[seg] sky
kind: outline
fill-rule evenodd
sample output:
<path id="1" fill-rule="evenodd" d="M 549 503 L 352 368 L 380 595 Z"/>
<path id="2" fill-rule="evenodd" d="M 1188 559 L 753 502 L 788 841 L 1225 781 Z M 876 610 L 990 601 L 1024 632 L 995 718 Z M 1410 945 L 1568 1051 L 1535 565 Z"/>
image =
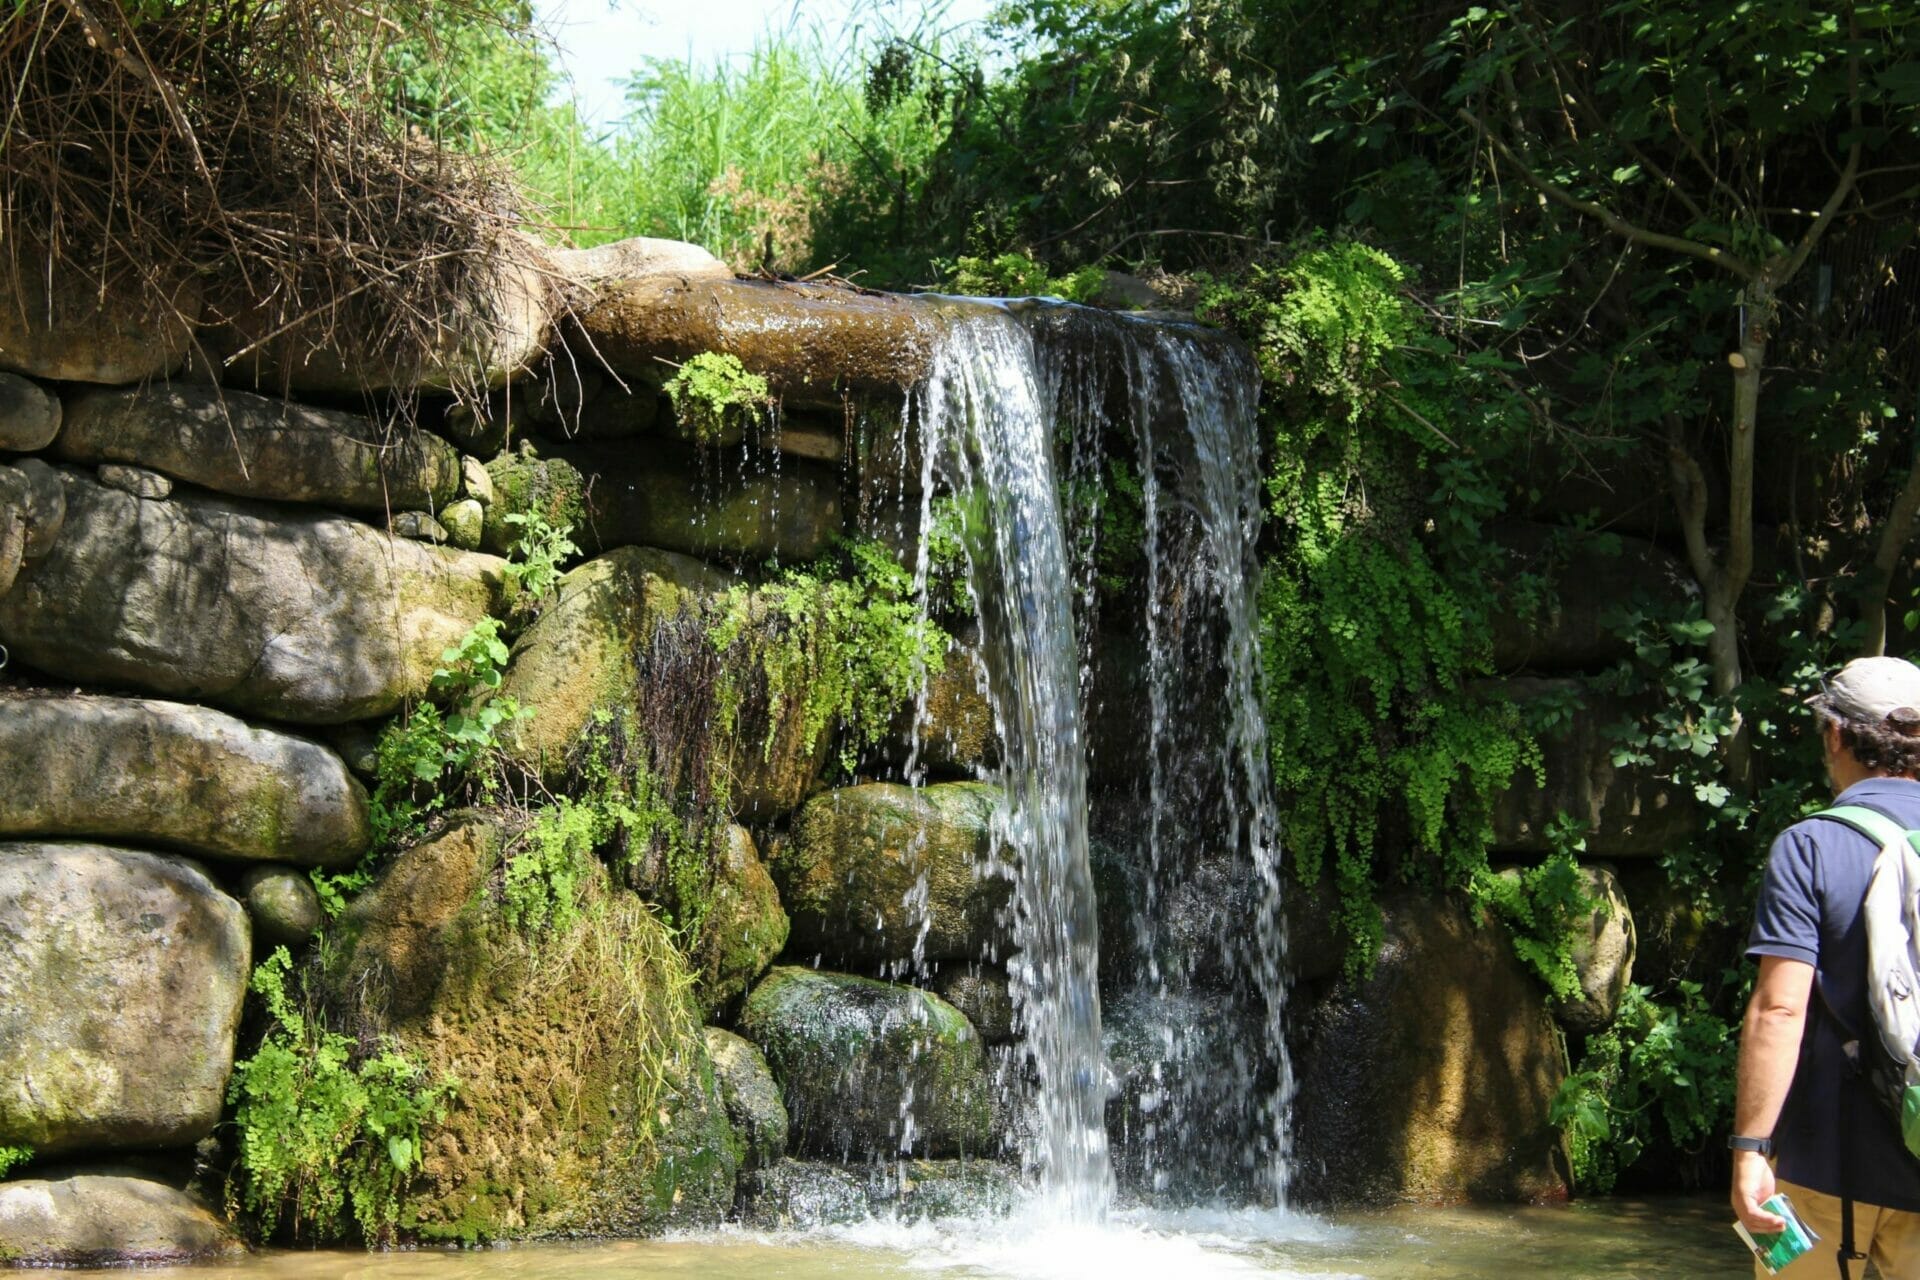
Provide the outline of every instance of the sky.
<path id="1" fill-rule="evenodd" d="M 768 31 L 818 22 L 831 30 L 840 27 L 855 10 L 884 17 L 918 13 L 924 5 L 911 0 L 619 0 L 535 0 L 536 16 L 556 44 L 563 68 L 570 78 L 583 117 L 595 127 L 609 126 L 625 112 L 621 84 L 647 57 L 688 58 L 703 64 L 750 51 L 757 37 Z M 995 0 L 950 0 L 944 7 L 943 26 L 979 22 L 992 9 Z"/>

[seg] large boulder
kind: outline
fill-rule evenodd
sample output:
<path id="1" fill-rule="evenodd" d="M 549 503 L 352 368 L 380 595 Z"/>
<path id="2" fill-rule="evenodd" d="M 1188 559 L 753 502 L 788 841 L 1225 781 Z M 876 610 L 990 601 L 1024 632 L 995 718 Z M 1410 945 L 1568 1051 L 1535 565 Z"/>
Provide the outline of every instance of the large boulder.
<path id="1" fill-rule="evenodd" d="M 598 866 L 580 865 L 577 919 L 531 937 L 512 926 L 497 899 L 503 863 L 521 853 L 515 828 L 482 816 L 462 815 L 440 837 L 404 852 L 344 916 L 338 957 L 328 971 L 329 1004 L 361 1035 L 385 1035 L 437 1076 L 455 1078 L 459 1092 L 444 1122 L 424 1136 L 424 1162 L 400 1205 L 400 1228 L 422 1240 L 469 1241 L 591 1235 L 645 1235 L 674 1226 L 716 1225 L 731 1206 L 739 1156 L 695 1013 L 685 994 L 689 978 L 664 926 L 637 896 L 612 886 Z"/>
<path id="2" fill-rule="evenodd" d="M 706 351 L 733 354 L 752 372 L 766 377 L 773 393 L 792 403 L 838 406 L 849 392 L 898 394 L 923 380 L 930 366 L 936 328 L 927 305 L 900 297 L 841 287 L 661 274 L 609 285 L 577 317 L 594 353 L 621 375 L 657 381 L 665 362 L 676 365 Z"/>
<path id="3" fill-rule="evenodd" d="M 8 373 L 0 373 L 0 450 L 20 452 L 36 452 L 52 442 L 60 428 L 62 412 L 61 402 L 54 395 L 31 380 Z"/>
<path id="4" fill-rule="evenodd" d="M 189 1145 L 210 1133 L 220 1117 L 252 954 L 245 911 L 190 860 L 80 843 L 0 843 L 0 1145 L 23 1145 L 42 1156 L 77 1150 L 135 1149 Z"/>
<path id="5" fill-rule="evenodd" d="M 789 1128 L 785 1104 L 764 1056 L 752 1043 L 731 1032 L 712 1026 L 705 1028 L 706 1045 L 727 1114 L 742 1149 L 742 1169 L 755 1169 L 769 1167 L 785 1157 Z"/>
<path id="6" fill-rule="evenodd" d="M 210 856 L 322 866 L 350 865 L 369 844 L 368 795 L 335 753 L 309 740 L 251 725 L 209 708 L 151 700 L 74 696 L 0 697 L 0 758 L 33 759 L 36 767 L 0 772 L 0 836 L 81 836 L 149 843 Z"/>
<path id="7" fill-rule="evenodd" d="M 730 823 L 715 835 L 713 851 L 714 862 L 707 902 L 687 955 L 695 976 L 697 999 L 706 1015 L 715 1016 L 732 1007 L 781 952 L 789 938 L 789 921 L 775 885 L 747 829 Z"/>
<path id="8" fill-rule="evenodd" d="M 1596 866 L 1581 867 L 1585 891 L 1596 905 L 1580 923 L 1572 941 L 1572 958 L 1580 979 L 1581 996 L 1576 1000 L 1557 1003 L 1555 1011 L 1560 1022 L 1570 1029 L 1586 1032 L 1598 1031 L 1613 1022 L 1632 977 L 1637 941 L 1634 919 L 1619 879 L 1608 869 Z"/>
<path id="9" fill-rule="evenodd" d="M 329 723 L 387 715 L 428 689 L 442 652 L 500 605 L 504 563 L 496 558 L 392 538 L 363 523 L 336 516 L 279 512 L 221 499 L 180 497 L 166 502 L 142 500 L 68 473 L 66 525 L 46 558 L 27 565 L 0 604 L 0 637 L 16 658 L 55 675 L 92 683 L 127 685 L 292 722 Z"/>
<path id="10" fill-rule="evenodd" d="M 69 398 L 58 446 L 60 456 L 75 462 L 135 464 L 230 495 L 322 505 L 369 513 L 440 508 L 453 500 L 461 481 L 459 455 L 449 443 L 401 424 L 385 428 L 365 417 L 232 390 L 176 385 L 84 392 Z"/>
<path id="11" fill-rule="evenodd" d="M 1564 1052 L 1540 985 L 1515 957 L 1501 929 L 1478 925 L 1450 900 L 1408 897 L 1385 906 L 1385 940 L 1365 981 L 1340 983 L 1301 1019 L 1294 1118 L 1295 1167 L 1301 1171 L 1299 1192 L 1307 1200 L 1350 1204 L 1552 1201 L 1568 1195 L 1563 1149 L 1548 1110 L 1565 1072 Z"/>
<path id="12" fill-rule="evenodd" d="M 795 967 L 777 967 L 747 996 L 739 1031 L 764 1052 L 784 1095 L 791 1124 L 789 1145 L 796 1153 L 846 1161 L 891 1159 L 902 1153 L 929 1156 L 989 1154 L 994 1145 L 994 1106 L 983 1044 L 962 1014 L 930 992 L 868 979 Z"/>
<path id="13" fill-rule="evenodd" d="M 510 757 L 556 781 L 563 776 L 572 756 L 601 725 L 638 723 L 642 740 L 688 744 L 714 729 L 720 668 L 711 641 L 715 604 L 733 580 L 688 557 L 644 548 L 620 548 L 565 574 L 553 600 L 516 643 L 501 691 L 537 713 L 502 730 L 501 741 Z M 726 800 L 733 813 L 761 821 L 793 810 L 812 787 L 827 759 L 827 735 L 807 733 L 805 698 L 791 695 L 775 710 L 745 706 L 731 740 L 714 740 L 702 750 L 686 750 L 654 780 L 672 789 L 693 785 L 695 773 L 705 770 L 708 785 L 724 779 Z M 750 626 L 774 625 L 764 612 Z M 767 714 L 779 716 L 768 733 Z"/>
<path id="14" fill-rule="evenodd" d="M 1013 947 L 1009 914 L 1012 885 L 1003 868 L 994 866 L 993 814 L 1000 797 L 997 788 L 985 783 L 946 783 L 917 788 L 887 782 L 836 789 L 810 800 L 794 818 L 789 836 L 771 850 L 771 869 L 792 923 L 789 951 L 833 965 L 874 969 L 913 960 L 1002 959 Z"/>
<path id="15" fill-rule="evenodd" d="M 203 307 L 199 280 L 189 273 L 147 284 L 140 269 L 126 263 L 102 272 L 63 262 L 33 261 L 32 246 L 17 241 L 10 255 L 0 255 L 0 369 L 43 379 L 116 385 L 136 383 L 164 376 L 181 366 Z"/>
<path id="16" fill-rule="evenodd" d="M 1692 839 L 1699 830 L 1699 805 L 1691 790 L 1658 776 L 1656 769 L 1642 765 L 1613 763 L 1619 744 L 1614 728 L 1637 718 L 1641 708 L 1622 699 L 1590 692 L 1576 679 L 1517 677 L 1488 684 L 1487 691 L 1525 706 L 1550 704 L 1560 720 L 1559 728 L 1537 735 L 1544 763 L 1544 782 L 1523 767 L 1493 804 L 1494 848 L 1503 852 L 1537 854 L 1553 852 L 1550 827 L 1563 813 L 1585 824 L 1586 852 L 1598 859 L 1654 858 Z"/>
<path id="17" fill-rule="evenodd" d="M 82 1174 L 55 1180 L 30 1179 L 0 1184 L 0 1265 L 40 1268 L 111 1267 L 177 1265 L 245 1254 L 246 1248 L 234 1231 L 194 1198 L 163 1184 L 132 1177 Z"/>
<path id="18" fill-rule="evenodd" d="M 1568 672 L 1599 670 L 1631 654 L 1631 641 L 1615 629 L 1614 615 L 1640 602 L 1678 612 L 1697 589 L 1683 562 L 1648 541 L 1611 535 L 1584 534 L 1543 525 L 1515 522 L 1496 527 L 1490 534 L 1508 556 L 1509 586 L 1493 619 L 1493 662 L 1501 671 Z M 1515 588 L 1522 575 L 1536 584 L 1523 602 Z"/>

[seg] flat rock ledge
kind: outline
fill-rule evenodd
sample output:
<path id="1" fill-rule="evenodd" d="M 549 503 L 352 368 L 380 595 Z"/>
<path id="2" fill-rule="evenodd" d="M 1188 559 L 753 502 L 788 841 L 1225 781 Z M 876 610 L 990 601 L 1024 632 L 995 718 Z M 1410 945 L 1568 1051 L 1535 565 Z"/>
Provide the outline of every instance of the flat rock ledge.
<path id="1" fill-rule="evenodd" d="M 89 837 L 162 846 L 207 856 L 333 867 L 353 863 L 366 848 L 370 837 L 367 794 L 336 753 L 306 739 L 256 726 L 211 709 L 156 700 L 77 696 L 0 697 L 0 759 L 35 760 L 37 767 L 0 772 L 0 836 Z"/>
<path id="2" fill-rule="evenodd" d="M 193 1198 L 164 1184 L 122 1176 L 78 1175 L 59 1180 L 28 1179 L 0 1184 L 0 1266 L 43 1268 L 181 1264 L 245 1254 L 245 1246 L 229 1227 Z"/>

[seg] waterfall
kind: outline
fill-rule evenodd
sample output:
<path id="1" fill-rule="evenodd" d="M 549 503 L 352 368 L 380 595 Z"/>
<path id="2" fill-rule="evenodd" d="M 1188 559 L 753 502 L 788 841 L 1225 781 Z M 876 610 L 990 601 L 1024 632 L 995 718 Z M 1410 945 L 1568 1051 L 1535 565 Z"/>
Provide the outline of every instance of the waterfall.
<path id="1" fill-rule="evenodd" d="M 1003 838 L 1014 868 L 1017 954 L 1008 965 L 1036 1087 L 1037 1154 L 1051 1211 L 1080 1222 L 1101 1217 L 1114 1194 L 1108 1118 L 1118 1108 L 1120 1153 L 1140 1191 L 1209 1199 L 1228 1195 L 1284 1202 L 1287 1188 L 1287 1104 L 1292 1088 L 1284 1041 L 1284 951 L 1276 824 L 1258 690 L 1254 545 L 1261 521 L 1260 459 L 1253 415 L 1258 383 L 1246 352 L 1207 330 L 1042 303 L 996 304 L 942 300 L 933 368 L 916 406 L 922 445 L 922 530 L 932 527 L 936 489 L 960 498 L 969 587 L 980 610 L 988 690 L 1002 734 Z M 1117 620 L 1146 645 L 1141 695 L 1110 709 L 1144 757 L 1143 777 L 1090 789 L 1088 707 L 1099 702 L 1104 596 L 1097 583 L 1104 511 L 1125 462 L 1141 508 L 1139 616 Z M 1135 896 L 1107 944 L 1106 989 L 1127 1023 L 1124 1080 L 1107 1063 L 1114 1027 L 1103 1028 L 1093 826 L 1098 819 L 1126 834 L 1107 844 L 1106 859 Z M 917 571 L 923 585 L 930 569 L 923 535 Z"/>

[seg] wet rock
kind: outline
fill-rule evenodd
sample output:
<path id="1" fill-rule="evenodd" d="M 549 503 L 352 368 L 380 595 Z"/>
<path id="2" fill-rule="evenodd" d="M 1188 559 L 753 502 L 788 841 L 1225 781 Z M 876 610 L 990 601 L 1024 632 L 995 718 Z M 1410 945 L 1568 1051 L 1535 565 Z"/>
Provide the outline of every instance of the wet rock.
<path id="1" fill-rule="evenodd" d="M 1655 857 L 1692 839 L 1699 828 L 1698 803 L 1690 790 L 1658 777 L 1652 767 L 1612 762 L 1618 740 L 1613 727 L 1638 718 L 1642 709 L 1623 700 L 1590 692 L 1578 680 L 1517 677 L 1487 684 L 1488 691 L 1520 703 L 1553 704 L 1560 710 L 1561 728 L 1538 735 L 1545 768 L 1544 786 L 1526 768 L 1517 771 L 1507 791 L 1496 799 L 1493 812 L 1494 848 L 1504 852 L 1546 854 L 1554 848 L 1546 833 L 1557 816 L 1564 813 L 1585 824 L 1588 855 L 1598 859 Z"/>
<path id="2" fill-rule="evenodd" d="M 1614 629 L 1612 615 L 1634 604 L 1637 597 L 1678 612 L 1697 589 L 1689 571 L 1678 559 L 1646 541 L 1514 522 L 1494 528 L 1490 536 L 1507 552 L 1507 574 L 1545 580 L 1521 600 L 1511 583 L 1493 617 L 1495 667 L 1501 671 L 1568 672 L 1600 670 L 1631 654 L 1630 641 Z"/>
<path id="3" fill-rule="evenodd" d="M 1302 1017 L 1303 1042 L 1294 1056 L 1299 1083 L 1294 1112 L 1295 1161 L 1303 1199 L 1341 1204 L 1436 1203 L 1561 1200 L 1567 1195 L 1564 1153 L 1547 1113 L 1564 1073 L 1564 1055 L 1540 985 L 1514 956 L 1501 929 L 1475 926 L 1463 909 L 1447 900 L 1407 897 L 1385 904 L 1385 938 L 1370 979 L 1341 984 Z"/>
<path id="4" fill-rule="evenodd" d="M 220 1118 L 251 956 L 249 928 L 242 906 L 220 891 L 197 864 L 183 859 L 87 843 L 0 843 L 0 1145 L 30 1146 L 36 1155 L 188 1145 L 211 1132 Z"/>
<path id="5" fill-rule="evenodd" d="M 1015 1170 L 994 1160 L 909 1160 L 853 1168 L 817 1161 L 787 1160 L 744 1177 L 742 1223 L 750 1229 L 769 1230 L 847 1225 L 878 1217 L 903 1224 L 943 1218 L 993 1219 L 1008 1216 L 1019 1202 L 1023 1187 Z"/>
<path id="6" fill-rule="evenodd" d="M 500 455 L 486 466 L 494 496 L 486 506 L 482 547 L 492 553 L 505 555 L 520 538 L 523 528 L 507 516 L 534 516 L 553 528 L 573 530 L 577 541 L 588 541 L 589 513 L 586 500 L 587 478 L 571 462 L 558 458 L 542 458 L 525 446 L 519 451 Z"/>
<path id="7" fill-rule="evenodd" d="M 156 282 L 152 292 L 144 286 L 141 269 L 128 265 L 113 266 L 104 274 L 59 261 L 50 272 L 36 247 L 16 241 L 12 261 L 0 262 L 0 369 L 41 379 L 117 385 L 164 377 L 182 364 L 202 308 L 200 284 L 192 274 Z"/>
<path id="8" fill-rule="evenodd" d="M 949 646 L 941 670 L 929 674 L 925 696 L 920 706 L 903 709 L 892 727 L 882 755 L 894 767 L 904 769 L 910 760 L 934 776 L 978 777 L 999 759 L 1000 744 L 991 703 L 985 692 L 976 634 L 962 633 Z"/>
<path id="9" fill-rule="evenodd" d="M 58 398 L 34 382 L 10 373 L 0 373 L 0 450 L 19 452 L 37 452 L 50 444 L 58 432 L 61 421 L 61 404 Z"/>
<path id="10" fill-rule="evenodd" d="M 645 545 L 733 563 L 774 560 L 801 565 L 823 554 L 844 529 L 839 476 L 829 467 L 791 459 L 777 469 L 746 466 L 734 455 L 705 464 L 691 454 L 663 449 L 644 459 L 630 453 L 578 449 L 568 452 L 591 491 L 589 538 L 597 546 Z"/>
<path id="11" fill-rule="evenodd" d="M 612 887 L 597 866 L 582 867 L 575 922 L 530 938 L 509 924 L 496 898 L 503 861 L 517 854 L 515 827 L 481 815 L 461 815 L 438 838 L 404 852 L 343 917 L 340 961 L 328 972 L 330 998 L 358 1032 L 389 1035 L 433 1074 L 457 1079 L 459 1093 L 445 1121 L 425 1136 L 423 1166 L 400 1204 L 401 1226 L 423 1240 L 474 1241 L 593 1235 L 627 1236 L 718 1223 L 731 1207 L 739 1157 L 700 1029 L 683 994 L 688 977 L 664 925 L 636 895 Z"/>
<path id="12" fill-rule="evenodd" d="M 447 540 L 454 546 L 467 550 L 476 550 L 482 547 L 485 513 L 479 501 L 470 498 L 457 501 L 442 509 L 439 519 Z"/>
<path id="13" fill-rule="evenodd" d="M 200 855 L 335 867 L 352 864 L 369 842 L 368 796 L 337 755 L 319 744 L 271 729 L 255 727 L 209 708 L 152 700 L 81 696 L 29 695 L 0 699 L 0 759 L 34 760 L 34 768 L 0 771 L 0 836 L 89 837 L 161 845 Z"/>
<path id="14" fill-rule="evenodd" d="M 833 790 L 808 802 L 794 818 L 789 837 L 771 850 L 770 867 L 792 922 L 789 952 L 837 966 L 880 967 L 918 958 L 928 960 L 968 960 L 1003 957 L 1013 949 L 1008 913 L 1011 879 L 989 865 L 995 853 L 991 820 L 1000 796 L 997 788 L 984 783 L 953 783 L 914 788 L 898 784 L 876 783 Z"/>
<path id="15" fill-rule="evenodd" d="M 103 464 L 96 469 L 96 477 L 101 485 L 142 498 L 162 501 L 172 494 L 172 481 L 162 474 L 142 468 L 117 464 Z"/>
<path id="16" fill-rule="evenodd" d="M 743 827 L 730 824 L 717 835 L 713 876 L 707 908 L 687 957 L 696 979 L 696 998 L 708 1016 L 716 1015 L 732 1007 L 781 952 L 789 936 L 789 921 L 773 881 L 758 854 L 753 838 Z"/>
<path id="17" fill-rule="evenodd" d="M 711 696 L 715 675 L 710 636 L 713 601 L 733 580 L 687 557 L 644 548 L 620 548 L 565 574 L 554 599 L 518 641 L 500 692 L 540 711 L 502 731 L 501 741 L 512 758 L 557 780 L 569 757 L 603 721 L 613 724 L 686 714 L 685 700 Z M 829 744 L 825 735 L 808 735 L 804 697 L 796 695 L 785 701 L 770 734 L 763 710 L 744 707 L 733 741 L 711 743 L 704 758 L 682 753 L 659 781 L 672 788 L 687 782 L 693 770 L 713 769 L 735 814 L 759 820 L 787 813 L 805 796 L 824 765 Z M 763 613 L 748 626 L 774 625 Z M 711 726 L 699 724 L 685 730 L 690 734 Z"/>
<path id="18" fill-rule="evenodd" d="M 256 945 L 264 952 L 275 946 L 299 947 L 308 942 L 325 921 L 318 896 L 307 874 L 282 867 L 263 866 L 251 869 L 242 877 L 239 887 L 241 897 L 253 924 Z"/>
<path id="19" fill-rule="evenodd" d="M 1005 974 L 988 966 L 977 964 L 949 964 L 942 967 L 933 980 L 933 990 L 962 1012 L 987 1044 L 1003 1043 L 1014 1039 L 1016 1031 L 1016 1010 Z"/>
<path id="20" fill-rule="evenodd" d="M 400 426 L 384 427 L 360 415 L 296 404 L 283 399 L 182 384 L 82 393 L 67 400 L 65 425 L 56 446 L 60 456 L 74 462 L 134 464 L 233 496 L 315 504 L 369 514 L 436 509 L 454 498 L 460 479 L 458 454 L 449 444 L 427 433 Z"/>
<path id="21" fill-rule="evenodd" d="M 176 1265 L 246 1254 L 246 1248 L 234 1231 L 195 1199 L 164 1184 L 122 1176 L 78 1175 L 58 1180 L 29 1179 L 0 1184 L 0 1265 L 51 1268 Z"/>
<path id="22" fill-rule="evenodd" d="M 577 317 L 595 352 L 618 374 L 643 379 L 658 378 L 662 360 L 678 365 L 703 351 L 736 355 L 749 371 L 767 377 L 772 392 L 790 403 L 838 406 L 847 393 L 899 393 L 923 380 L 929 365 L 935 331 L 926 306 L 902 298 L 838 287 L 655 274 L 605 288 Z"/>
<path id="23" fill-rule="evenodd" d="M 66 526 L 50 554 L 22 571 L 13 591 L 0 600 L 0 638 L 18 658 L 50 674 L 93 683 L 128 685 L 293 722 L 328 723 L 386 715 L 427 690 L 441 653 L 499 605 L 503 564 L 499 559 L 399 540 L 346 518 L 266 510 L 207 497 L 145 502 L 68 473 Z"/>
<path id="24" fill-rule="evenodd" d="M 788 1105 L 791 1149 L 798 1153 L 844 1160 L 887 1158 L 902 1152 L 930 1156 L 980 1154 L 994 1145 L 991 1089 L 981 1040 L 958 1010 L 930 993 L 862 978 L 793 967 L 777 967 L 747 996 L 740 1031 L 765 1053 Z"/>
<path id="25" fill-rule="evenodd" d="M 739 1036 L 714 1026 L 705 1028 L 706 1045 L 729 1121 L 743 1148 L 742 1170 L 768 1168 L 784 1158 L 788 1137 L 788 1118 L 783 1100 L 765 1058 L 753 1044 Z"/>

